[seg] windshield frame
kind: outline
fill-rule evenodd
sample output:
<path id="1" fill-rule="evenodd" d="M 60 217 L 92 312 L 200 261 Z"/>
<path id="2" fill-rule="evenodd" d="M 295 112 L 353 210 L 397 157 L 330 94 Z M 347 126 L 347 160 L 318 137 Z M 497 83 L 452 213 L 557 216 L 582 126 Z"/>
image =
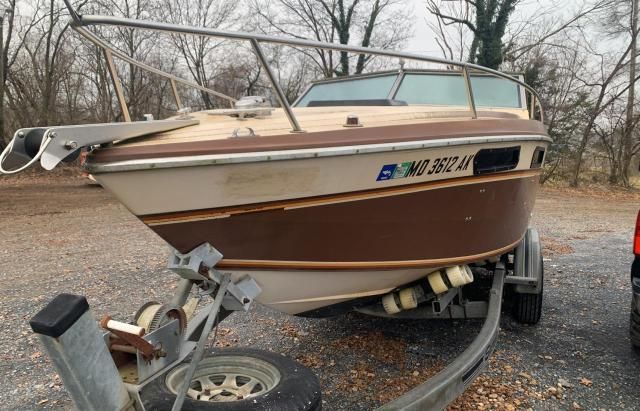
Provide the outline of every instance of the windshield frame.
<path id="1" fill-rule="evenodd" d="M 341 77 L 329 78 L 312 81 L 292 104 L 292 107 L 308 107 L 306 106 L 299 106 L 300 103 L 314 86 L 318 85 L 336 83 L 371 78 L 393 75 L 397 76 L 389 92 L 385 98 L 388 100 L 394 100 L 397 94 L 399 89 L 407 74 L 419 74 L 426 75 L 430 74 L 460 76 L 462 78 L 462 72 L 453 70 L 423 69 L 402 69 L 398 70 L 389 70 L 371 73 L 359 74 Z M 518 90 L 520 106 L 515 109 L 520 109 L 527 110 L 526 89 L 517 83 L 514 83 Z M 478 72 L 471 72 L 470 77 L 478 77 L 501 78 L 488 73 Z M 512 76 L 516 79 L 524 82 L 524 77 L 522 73 L 513 73 L 506 72 L 505 74 Z M 491 107 L 495 108 L 514 109 L 513 107 Z M 409 103 L 409 105 L 418 105 L 414 104 Z"/>

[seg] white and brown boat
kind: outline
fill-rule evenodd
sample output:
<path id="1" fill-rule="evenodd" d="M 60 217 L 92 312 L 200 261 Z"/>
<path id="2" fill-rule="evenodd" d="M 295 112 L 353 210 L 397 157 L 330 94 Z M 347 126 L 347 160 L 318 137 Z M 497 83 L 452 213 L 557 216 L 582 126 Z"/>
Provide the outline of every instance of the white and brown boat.
<path id="1" fill-rule="evenodd" d="M 244 98 L 232 108 L 188 113 L 169 120 L 20 130 L 1 160 L 11 152 L 26 159 L 25 167 L 38 160 L 48 169 L 82 146 L 94 146 L 86 166 L 98 182 L 113 193 L 128 209 L 179 252 L 184 253 L 208 242 L 225 256 L 216 267 L 237 277 L 249 274 L 262 288 L 258 302 L 290 314 L 318 314 L 324 309 L 382 295 L 424 278 L 438 269 L 469 264 L 501 256 L 515 248 L 526 233 L 549 138 L 545 131 L 536 93 L 516 77 L 480 67 L 410 54 L 255 35 L 182 27 L 179 32 L 249 40 L 271 79 L 278 108 L 271 108 L 264 98 Z M 260 49 L 261 41 L 374 54 L 452 65 L 461 70 L 399 70 L 314 82 L 294 104 L 287 103 Z M 82 24 L 124 25 L 155 30 L 170 30 L 166 24 L 102 17 L 82 16 Z M 98 45 L 107 46 L 82 26 L 75 29 Z M 178 106 L 182 108 L 174 83 L 185 81 L 155 70 L 171 80 Z M 124 115 L 128 117 L 123 95 L 118 94 Z M 106 57 L 129 58 L 112 50 Z"/>

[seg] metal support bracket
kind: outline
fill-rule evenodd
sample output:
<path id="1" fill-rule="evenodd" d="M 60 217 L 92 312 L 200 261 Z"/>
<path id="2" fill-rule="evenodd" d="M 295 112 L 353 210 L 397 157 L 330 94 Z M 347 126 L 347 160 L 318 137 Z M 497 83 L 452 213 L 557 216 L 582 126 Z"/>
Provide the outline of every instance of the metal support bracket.
<path id="1" fill-rule="evenodd" d="M 167 268 L 183 278 L 191 280 L 200 280 L 198 281 L 208 280 L 208 270 L 222 259 L 223 255 L 208 243 L 204 243 L 184 255 L 173 248 L 169 258 Z"/>
<path id="2" fill-rule="evenodd" d="M 429 305 L 419 306 L 414 309 L 403 311 L 394 315 L 387 314 L 385 310 L 379 305 L 356 307 L 355 311 L 368 315 L 387 318 L 419 320 L 454 319 L 478 319 L 486 317 L 488 305 L 486 301 L 474 301 L 462 300 L 457 304 L 450 303 L 439 312 L 434 311 L 434 305 Z"/>
<path id="3" fill-rule="evenodd" d="M 472 119 L 477 119 L 478 115 L 473 93 L 473 89 L 472 85 L 468 67 L 463 65 L 462 69 L 462 73 L 464 80 L 465 84 L 465 88 L 467 95 L 469 107 L 472 115 Z"/>
<path id="4" fill-rule="evenodd" d="M 213 267 L 222 259 L 222 254 L 208 243 L 204 243 L 184 255 L 176 250 L 173 250 L 169 258 L 168 268 L 182 277 L 186 279 L 198 281 L 214 282 L 218 284 L 222 283 L 224 275 Z M 248 310 L 254 299 L 260 294 L 261 290 L 260 286 L 249 276 L 246 276 L 235 282 L 231 282 L 228 287 L 228 294 L 224 296 L 223 305 L 224 309 L 231 311 L 244 310 Z"/>
<path id="5" fill-rule="evenodd" d="M 117 141 L 121 141 L 150 134 L 167 131 L 198 124 L 198 120 L 157 120 L 133 122 L 94 124 L 32 128 L 26 128 L 17 130 L 12 140 L 0 155 L 0 174 L 12 174 L 24 170 L 39 160 L 42 167 L 46 170 L 52 170 L 62 161 L 81 148 Z M 16 169 L 8 170 L 3 168 L 4 161 L 10 154 L 22 159 L 26 162 Z"/>
<path id="6" fill-rule="evenodd" d="M 262 65 L 273 87 L 275 92 L 292 128 L 292 132 L 301 133 L 305 131 L 300 126 L 293 112 L 284 92 L 280 86 L 276 76 L 269 64 L 260 46 L 259 41 L 255 39 L 251 39 L 250 42 L 255 53 Z"/>
<path id="7" fill-rule="evenodd" d="M 174 79 L 169 79 L 177 109 L 177 111 L 179 111 L 183 108 L 180 96 L 177 89 L 176 83 Z"/>
<path id="8" fill-rule="evenodd" d="M 182 386 L 177 394 L 176 398 L 171 411 L 180 411 L 181 409 L 192 379 L 195 373 L 198 364 L 202 359 L 204 351 L 204 347 L 209 335 L 213 328 L 224 297 L 227 293 L 227 289 L 231 279 L 230 274 L 224 274 L 219 285 L 214 302 L 210 308 L 203 330 L 198 342 L 190 364 L 186 372 Z"/>
<path id="9" fill-rule="evenodd" d="M 111 50 L 107 49 L 103 49 L 103 53 L 106 61 L 108 70 L 112 80 L 115 90 L 118 102 L 120 106 L 123 117 L 125 122 L 131 122 L 131 119 L 127 104 L 117 70 L 113 61 L 112 54 Z"/>
<path id="10" fill-rule="evenodd" d="M 505 283 L 514 285 L 516 292 L 523 294 L 539 294 L 542 289 L 542 283 L 540 274 L 542 270 L 541 259 L 541 246 L 539 234 L 535 228 L 528 228 L 524 238 L 515 250 L 514 261 L 514 274 L 505 277 Z"/>
<path id="11" fill-rule="evenodd" d="M 138 384 L 145 382 L 157 374 L 165 371 L 171 365 L 179 360 L 181 339 L 184 337 L 180 334 L 179 320 L 173 320 L 168 323 L 148 334 L 143 337 L 150 345 L 158 347 L 162 349 L 162 355 L 151 360 L 146 359 L 139 350 L 136 354 L 138 375 Z"/>
<path id="12" fill-rule="evenodd" d="M 436 297 L 436 298 L 432 303 L 432 309 L 435 314 L 439 315 L 443 313 L 449 305 L 454 298 L 460 293 L 460 288 L 451 288 L 445 293 L 441 295 Z"/>

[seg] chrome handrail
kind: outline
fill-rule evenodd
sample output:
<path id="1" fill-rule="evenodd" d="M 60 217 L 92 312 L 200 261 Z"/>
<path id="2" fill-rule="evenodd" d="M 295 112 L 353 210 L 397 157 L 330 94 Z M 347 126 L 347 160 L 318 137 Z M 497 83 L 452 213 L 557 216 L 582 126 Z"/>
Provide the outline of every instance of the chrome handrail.
<path id="1" fill-rule="evenodd" d="M 529 119 L 535 119 L 535 107 L 539 108 L 540 122 L 544 121 L 542 104 L 537 92 L 527 84 L 505 73 L 471 63 L 450 60 L 442 58 L 426 56 L 413 53 L 321 42 L 317 41 L 240 32 L 227 31 L 202 27 L 197 27 L 142 20 L 94 15 L 79 15 L 71 6 L 68 0 L 64 0 L 71 13 L 72 19 L 71 26 L 95 44 L 104 49 L 108 48 L 115 55 L 142 68 L 205 91 L 235 101 L 232 98 L 179 78 L 138 62 L 130 57 L 113 49 L 83 27 L 103 25 L 144 29 L 166 32 L 248 41 L 251 45 L 267 74 L 270 82 L 294 132 L 303 132 L 288 101 L 260 47 L 260 43 L 278 44 L 299 47 L 349 52 L 406 59 L 457 67 L 461 68 L 461 74 L 464 80 L 470 110 L 473 118 L 477 118 L 477 112 L 470 79 L 470 71 L 478 71 L 508 80 L 524 88 L 531 95 L 531 104 L 529 108 Z"/>
<path id="2" fill-rule="evenodd" d="M 114 84 L 116 95 L 125 121 L 131 121 L 129 112 L 119 78 L 115 69 L 113 62 L 113 56 L 138 67 L 144 70 L 168 79 L 170 82 L 176 105 L 179 110 L 183 108 L 181 100 L 177 90 L 176 82 L 204 92 L 229 101 L 232 105 L 238 100 L 232 97 L 203 86 L 197 83 L 184 79 L 150 66 L 144 63 L 140 62 L 120 51 L 95 35 L 83 27 L 74 25 L 73 29 L 86 39 L 101 49 L 104 55 L 110 75 Z"/>
<path id="3" fill-rule="evenodd" d="M 111 46 L 106 42 L 87 30 L 80 26 L 73 26 L 74 30 L 91 42 L 100 48 L 109 50 L 113 55 L 127 62 L 152 73 L 157 74 L 163 77 L 205 92 L 230 101 L 232 103 L 237 101 L 237 99 L 203 86 L 199 84 L 176 76 L 147 65 L 144 63 L 140 62 Z"/>

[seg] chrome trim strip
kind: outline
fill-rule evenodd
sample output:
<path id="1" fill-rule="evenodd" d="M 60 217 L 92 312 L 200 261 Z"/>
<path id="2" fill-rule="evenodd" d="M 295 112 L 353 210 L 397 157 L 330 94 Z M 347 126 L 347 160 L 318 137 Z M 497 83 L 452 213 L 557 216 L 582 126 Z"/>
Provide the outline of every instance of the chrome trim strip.
<path id="1" fill-rule="evenodd" d="M 153 159 L 130 160 L 103 164 L 85 163 L 85 169 L 91 173 L 98 173 L 131 171 L 153 169 L 231 164 L 315 158 L 377 153 L 454 146 L 521 141 L 539 141 L 551 143 L 553 139 L 542 135 L 513 135 L 511 136 L 491 136 L 429 140 L 414 142 L 406 142 L 319 148 L 307 149 L 241 153 L 172 157 Z"/>

